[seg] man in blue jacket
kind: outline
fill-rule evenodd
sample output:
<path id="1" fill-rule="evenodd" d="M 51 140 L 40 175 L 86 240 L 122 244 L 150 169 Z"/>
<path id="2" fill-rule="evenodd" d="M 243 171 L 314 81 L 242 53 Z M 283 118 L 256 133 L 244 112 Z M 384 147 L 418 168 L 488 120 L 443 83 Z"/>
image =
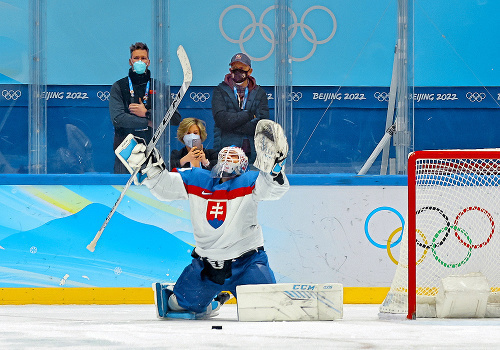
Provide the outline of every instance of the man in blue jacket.
<path id="1" fill-rule="evenodd" d="M 212 97 L 212 112 L 215 123 L 214 130 L 214 150 L 219 151 L 225 147 L 234 145 L 243 149 L 249 160 L 249 164 L 253 164 L 256 155 L 254 143 L 254 135 L 256 126 L 259 120 L 264 119 L 269 119 L 269 109 L 267 95 L 263 88 L 256 84 L 255 78 L 251 75 L 252 71 L 250 58 L 243 53 L 237 53 L 232 58 L 230 64 L 229 73 L 225 75 L 224 80 L 214 89 Z"/>

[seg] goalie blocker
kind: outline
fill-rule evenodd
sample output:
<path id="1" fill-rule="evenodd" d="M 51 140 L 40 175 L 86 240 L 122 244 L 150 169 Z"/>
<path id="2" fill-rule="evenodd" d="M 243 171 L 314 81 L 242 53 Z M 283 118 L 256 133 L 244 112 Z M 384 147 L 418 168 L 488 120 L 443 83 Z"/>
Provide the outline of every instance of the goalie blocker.
<path id="1" fill-rule="evenodd" d="M 238 317 L 239 321 L 298 321 L 331 320 L 341 319 L 343 316 L 343 285 L 338 283 L 314 284 L 304 284 L 284 283 L 282 284 L 242 285 L 237 287 L 237 297 Z"/>
<path id="2" fill-rule="evenodd" d="M 159 152 L 156 148 L 153 148 L 149 157 L 146 157 L 146 148 L 147 148 L 145 140 L 132 134 L 129 134 L 120 145 L 116 148 L 115 153 L 117 157 L 124 165 L 130 173 L 134 173 L 137 167 L 142 168 L 133 179 L 136 185 L 140 185 L 148 178 L 153 178 L 166 168 L 163 160 Z"/>

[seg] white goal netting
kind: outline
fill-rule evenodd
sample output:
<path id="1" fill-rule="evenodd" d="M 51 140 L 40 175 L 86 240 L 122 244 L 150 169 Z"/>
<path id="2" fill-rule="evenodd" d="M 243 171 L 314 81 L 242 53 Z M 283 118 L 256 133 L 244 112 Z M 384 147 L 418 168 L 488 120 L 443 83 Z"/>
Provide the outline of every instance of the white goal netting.
<path id="1" fill-rule="evenodd" d="M 484 152 L 474 155 L 474 151 L 464 152 L 463 157 L 455 151 L 452 158 L 441 158 L 434 156 L 427 158 L 414 158 L 415 174 L 409 176 L 409 201 L 415 200 L 415 210 L 411 213 L 415 218 L 415 242 L 408 242 L 408 224 L 405 225 L 397 269 L 389 292 L 380 308 L 380 313 L 408 313 L 408 280 L 414 279 L 416 283 L 416 317 L 433 317 L 427 311 L 434 302 L 442 279 L 451 275 L 462 275 L 480 272 L 488 279 L 492 292 L 500 291 L 500 234 L 496 229 L 500 214 L 500 158 L 484 159 Z M 409 275 L 408 262 L 408 244 L 416 246 L 415 261 L 411 262 L 416 265 L 416 276 Z M 498 297 L 493 292 L 490 297 L 492 303 Z M 424 157 L 426 151 L 418 152 Z"/>

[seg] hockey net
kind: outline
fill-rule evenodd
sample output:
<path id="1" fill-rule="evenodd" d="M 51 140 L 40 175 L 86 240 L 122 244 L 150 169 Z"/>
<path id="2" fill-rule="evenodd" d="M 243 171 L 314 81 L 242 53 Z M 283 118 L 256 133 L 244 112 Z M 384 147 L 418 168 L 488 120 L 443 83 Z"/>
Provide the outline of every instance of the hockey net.
<path id="1" fill-rule="evenodd" d="M 451 275 L 463 275 L 480 272 L 487 278 L 492 292 L 487 302 L 498 305 L 498 293 L 500 289 L 500 238 L 495 226 L 500 218 L 500 150 L 441 150 L 439 151 L 417 151 L 410 155 L 408 165 L 408 219 L 403 232 L 398 266 L 389 292 L 380 308 L 380 313 L 407 314 L 407 318 L 422 317 L 436 317 L 432 309 L 442 279 Z"/>

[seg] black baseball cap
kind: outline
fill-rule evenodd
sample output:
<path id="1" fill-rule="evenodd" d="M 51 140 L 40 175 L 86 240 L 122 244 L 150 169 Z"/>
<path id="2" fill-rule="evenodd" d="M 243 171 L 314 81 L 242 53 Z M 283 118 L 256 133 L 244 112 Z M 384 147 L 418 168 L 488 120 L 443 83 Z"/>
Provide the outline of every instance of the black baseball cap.
<path id="1" fill-rule="evenodd" d="M 230 64 L 231 65 L 236 62 L 240 62 L 250 67 L 251 67 L 251 61 L 249 57 L 246 54 L 242 53 L 236 53 L 232 58 Z"/>

